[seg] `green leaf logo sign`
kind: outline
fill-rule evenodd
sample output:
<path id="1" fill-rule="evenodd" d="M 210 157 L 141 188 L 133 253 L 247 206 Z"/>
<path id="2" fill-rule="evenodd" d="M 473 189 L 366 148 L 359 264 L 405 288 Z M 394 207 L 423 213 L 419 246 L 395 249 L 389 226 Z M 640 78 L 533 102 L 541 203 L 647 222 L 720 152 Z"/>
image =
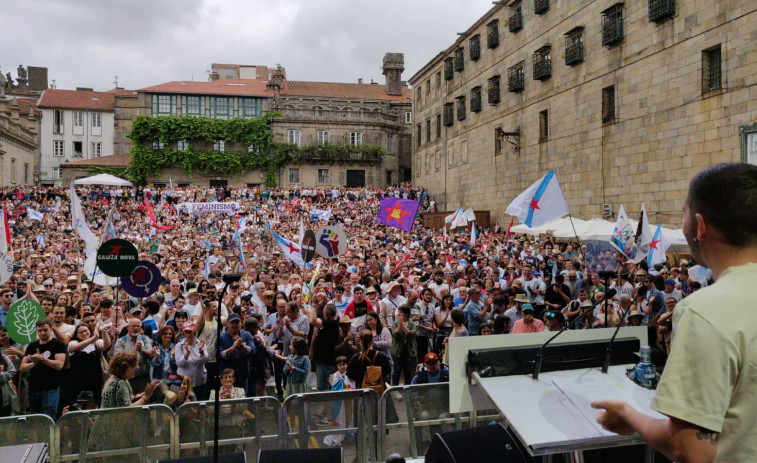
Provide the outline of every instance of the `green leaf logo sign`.
<path id="1" fill-rule="evenodd" d="M 7 316 L 6 325 L 10 337 L 16 342 L 26 345 L 36 340 L 36 324 L 38 320 L 45 318 L 45 312 L 41 305 L 37 302 L 27 299 L 22 299 L 12 304 Z"/>

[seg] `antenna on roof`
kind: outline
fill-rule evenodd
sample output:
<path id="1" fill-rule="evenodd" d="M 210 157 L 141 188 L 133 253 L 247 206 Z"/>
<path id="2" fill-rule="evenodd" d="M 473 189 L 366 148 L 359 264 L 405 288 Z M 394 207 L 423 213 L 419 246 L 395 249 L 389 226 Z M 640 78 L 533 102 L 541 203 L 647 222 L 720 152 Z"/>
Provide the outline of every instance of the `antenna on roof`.
<path id="1" fill-rule="evenodd" d="M 117 72 L 114 76 L 114 82 L 113 80 L 114 88 L 118 88 L 118 76 Z"/>

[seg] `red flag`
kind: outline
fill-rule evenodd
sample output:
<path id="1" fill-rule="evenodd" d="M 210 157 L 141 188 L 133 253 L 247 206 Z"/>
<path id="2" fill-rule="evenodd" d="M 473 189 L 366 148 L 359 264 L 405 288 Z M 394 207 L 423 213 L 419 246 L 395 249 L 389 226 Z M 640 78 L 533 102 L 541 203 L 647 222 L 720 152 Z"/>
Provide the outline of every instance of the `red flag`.
<path id="1" fill-rule="evenodd" d="M 152 227 L 157 229 L 166 231 L 172 229 L 172 226 L 164 226 L 158 225 L 153 211 L 148 201 L 147 197 L 145 197 L 144 200 L 145 209 L 148 215 L 148 221 Z"/>
<path id="2" fill-rule="evenodd" d="M 511 221 L 508 228 L 507 233 L 506 239 L 510 239 L 512 235 L 511 229 L 513 225 L 514 221 L 514 216 L 512 216 L 511 219 Z"/>

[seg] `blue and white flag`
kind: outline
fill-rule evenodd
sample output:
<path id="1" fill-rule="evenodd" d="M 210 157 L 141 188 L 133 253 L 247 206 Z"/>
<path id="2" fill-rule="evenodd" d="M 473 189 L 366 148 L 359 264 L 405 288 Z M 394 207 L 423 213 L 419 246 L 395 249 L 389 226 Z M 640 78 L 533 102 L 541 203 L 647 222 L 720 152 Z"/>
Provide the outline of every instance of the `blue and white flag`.
<path id="1" fill-rule="evenodd" d="M 211 245 L 210 241 L 206 241 L 206 259 L 204 271 L 204 275 L 208 278 L 210 271 L 210 263 L 211 249 Z"/>
<path id="2" fill-rule="evenodd" d="M 277 246 L 279 247 L 287 258 L 300 267 L 304 265 L 304 260 L 301 254 L 300 247 L 292 241 L 291 241 L 280 236 L 274 232 L 271 232 L 276 241 Z"/>
<path id="3" fill-rule="evenodd" d="M 546 175 L 534 183 L 511 202 L 506 209 L 506 213 L 516 217 L 529 228 L 534 228 L 548 223 L 569 214 L 569 209 L 560 187 L 554 170 L 550 170 Z"/>
<path id="4" fill-rule="evenodd" d="M 59 212 L 61 205 L 61 198 L 59 197 L 56 198 L 56 203 L 54 209 L 54 213 L 57 215 Z"/>
<path id="5" fill-rule="evenodd" d="M 237 227 L 234 234 L 232 238 L 232 242 L 233 242 L 237 241 L 244 230 L 246 230 L 247 226 L 245 219 L 245 217 L 241 217 L 239 220 Z"/>
<path id="6" fill-rule="evenodd" d="M 647 260 L 648 268 L 652 268 L 656 265 L 668 261 L 665 253 L 671 245 L 670 241 L 665 236 L 662 232 L 661 224 L 659 221 L 652 239 L 647 256 Z"/>
<path id="7" fill-rule="evenodd" d="M 45 239 L 44 241 L 44 236 L 41 232 L 38 236 L 36 241 L 38 246 L 45 248 L 46 246 Z"/>
<path id="8" fill-rule="evenodd" d="M 98 239 L 91 230 L 83 213 L 81 202 L 77 195 L 73 181 L 70 183 L 70 190 L 69 192 L 71 205 L 70 203 L 72 222 L 72 227 L 80 238 L 85 241 L 85 252 L 96 253 L 98 246 Z"/>
<path id="9" fill-rule="evenodd" d="M 314 209 L 314 213 L 318 220 L 327 221 L 331 218 L 332 214 L 332 209 L 324 210 Z"/>
<path id="10" fill-rule="evenodd" d="M 114 208 L 111 208 L 108 214 L 104 227 L 103 234 L 101 240 L 101 244 L 111 239 L 116 238 L 116 234 L 115 229 L 113 225 L 113 220 Z"/>
<path id="11" fill-rule="evenodd" d="M 28 216 L 31 220 L 42 221 L 44 217 L 44 214 L 35 210 L 28 208 L 30 209 L 27 209 Z"/>

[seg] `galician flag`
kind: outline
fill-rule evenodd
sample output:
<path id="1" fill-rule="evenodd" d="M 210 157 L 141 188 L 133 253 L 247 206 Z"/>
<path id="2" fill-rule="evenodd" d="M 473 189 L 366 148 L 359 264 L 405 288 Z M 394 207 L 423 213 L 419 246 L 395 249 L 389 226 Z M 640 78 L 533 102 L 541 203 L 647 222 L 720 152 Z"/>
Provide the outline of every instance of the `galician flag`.
<path id="1" fill-rule="evenodd" d="M 661 224 L 659 221 L 650 245 L 649 251 L 647 255 L 647 260 L 648 268 L 652 268 L 654 265 L 666 262 L 667 258 L 665 252 L 671 245 L 670 241 L 662 234 Z"/>
<path id="2" fill-rule="evenodd" d="M 292 241 L 291 241 L 280 236 L 274 232 L 271 232 L 276 241 L 276 243 L 281 250 L 287 258 L 300 267 L 304 265 L 304 261 L 302 257 L 300 247 Z"/>
<path id="3" fill-rule="evenodd" d="M 642 203 L 638 224 L 634 239 L 634 244 L 637 250 L 634 260 L 637 263 L 644 259 L 648 254 L 653 237 L 649 223 L 647 214 L 644 203 Z"/>
<path id="4" fill-rule="evenodd" d="M 81 206 L 81 202 L 76 193 L 74 184 L 72 180 L 70 188 L 70 204 L 72 220 L 72 226 L 76 231 L 78 236 L 85 241 L 85 252 L 89 252 L 96 253 L 98 246 L 98 239 L 90 229 L 89 227 Z"/>
<path id="5" fill-rule="evenodd" d="M 462 207 L 459 207 L 454 213 L 449 215 L 445 217 L 445 223 L 449 223 L 451 224 L 456 222 L 458 216 L 462 215 L 463 211 Z M 451 228 L 455 228 L 453 227 L 451 226 Z"/>
<path id="6" fill-rule="evenodd" d="M 554 170 L 550 170 L 547 174 L 523 192 L 508 205 L 506 213 L 517 218 L 529 228 L 538 227 L 569 214 L 569 209 L 560 187 Z"/>
<path id="7" fill-rule="evenodd" d="M 111 239 L 116 238 L 116 234 L 115 229 L 113 223 L 113 216 L 115 208 L 111 208 L 108 214 L 104 227 L 103 234 L 101 240 L 101 244 Z"/>
<path id="8" fill-rule="evenodd" d="M 245 217 L 241 217 L 239 220 L 237 227 L 234 234 L 232 238 L 232 242 L 235 242 L 245 230 L 246 230 L 247 226 L 245 219 Z"/>
<path id="9" fill-rule="evenodd" d="M 44 214 L 38 211 L 32 209 L 28 209 L 28 216 L 31 220 L 42 221 L 44 217 Z"/>

